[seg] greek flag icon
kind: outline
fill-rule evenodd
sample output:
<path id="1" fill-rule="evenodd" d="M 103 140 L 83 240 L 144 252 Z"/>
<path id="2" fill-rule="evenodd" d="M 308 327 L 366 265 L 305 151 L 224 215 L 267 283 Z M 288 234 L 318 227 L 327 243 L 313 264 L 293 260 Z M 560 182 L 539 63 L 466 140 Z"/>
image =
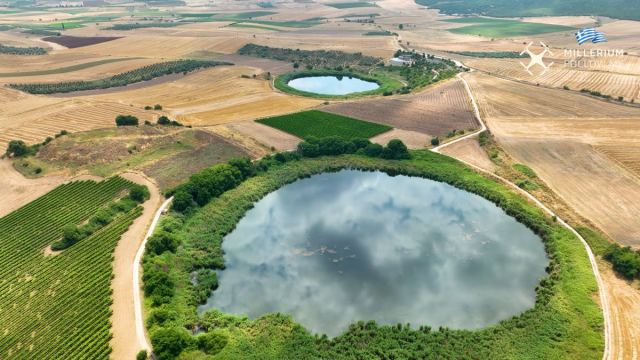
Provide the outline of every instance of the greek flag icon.
<path id="1" fill-rule="evenodd" d="M 605 37 L 604 33 L 597 31 L 593 28 L 585 28 L 580 30 L 575 34 L 578 44 L 581 45 L 587 42 L 597 43 L 606 42 L 607 40 Z"/>

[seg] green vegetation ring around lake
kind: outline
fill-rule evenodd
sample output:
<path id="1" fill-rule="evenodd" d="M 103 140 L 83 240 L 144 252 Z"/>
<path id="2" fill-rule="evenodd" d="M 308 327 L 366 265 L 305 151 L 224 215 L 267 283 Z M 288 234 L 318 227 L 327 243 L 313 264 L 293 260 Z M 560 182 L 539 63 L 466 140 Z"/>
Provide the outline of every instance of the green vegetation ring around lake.
<path id="1" fill-rule="evenodd" d="M 148 316 L 147 323 L 155 353 L 161 359 L 176 359 L 181 353 L 202 356 L 209 354 L 221 359 L 298 359 L 441 358 L 518 359 L 528 358 L 563 359 L 600 359 L 604 346 L 602 314 L 595 300 L 597 285 L 584 247 L 574 235 L 521 196 L 505 186 L 485 177 L 451 158 L 427 151 L 414 151 L 408 160 L 387 160 L 357 155 L 348 155 L 308 159 L 282 154 L 264 159 L 252 165 L 248 162 L 211 169 L 220 191 L 202 201 L 203 206 L 184 213 L 171 212 L 163 218 L 143 261 L 146 301 Z M 381 326 L 371 321 L 357 322 L 335 338 L 312 334 L 288 315 L 268 314 L 253 320 L 212 310 L 198 316 L 197 305 L 203 303 L 217 285 L 216 271 L 224 268 L 223 240 L 258 200 L 287 184 L 315 174 L 338 171 L 346 168 L 368 170 L 425 178 L 446 183 L 488 199 L 537 234 L 543 241 L 549 260 L 546 277 L 537 285 L 535 307 L 492 326 L 472 331 L 443 328 L 433 329 L 425 324 L 415 329 L 405 324 Z M 208 181 L 206 177 L 199 177 L 184 186 L 196 186 L 198 181 Z M 188 330 L 198 329 L 198 335 L 193 335 Z"/>
<path id="2" fill-rule="evenodd" d="M 274 80 L 274 87 L 283 92 L 301 96 L 328 99 L 345 99 L 373 95 L 378 95 L 386 93 L 391 93 L 405 86 L 400 81 L 385 74 L 374 72 L 370 74 L 364 74 L 352 71 L 326 70 L 307 70 L 287 73 L 279 76 Z M 359 79 L 365 81 L 378 83 L 379 87 L 373 90 L 364 92 L 354 93 L 343 95 L 331 95 L 321 94 L 303 91 L 294 88 L 288 85 L 291 80 L 307 77 L 315 77 L 318 76 L 325 76 L 346 77 Z"/>
<path id="3" fill-rule="evenodd" d="M 340 115 L 324 112 L 317 110 L 311 110 L 296 113 L 257 120 L 257 122 L 270 126 L 304 139 L 312 138 L 335 137 L 347 140 L 358 138 L 370 138 L 385 132 L 391 130 L 389 126 L 356 119 Z"/>

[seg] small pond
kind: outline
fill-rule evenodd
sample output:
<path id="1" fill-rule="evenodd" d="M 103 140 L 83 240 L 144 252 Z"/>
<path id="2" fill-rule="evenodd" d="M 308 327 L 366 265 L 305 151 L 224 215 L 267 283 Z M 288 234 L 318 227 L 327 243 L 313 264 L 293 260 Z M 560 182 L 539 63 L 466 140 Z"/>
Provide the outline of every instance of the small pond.
<path id="1" fill-rule="evenodd" d="M 318 175 L 289 184 L 270 194 L 255 204 L 223 242 L 227 269 L 219 272 L 219 287 L 198 311 L 216 308 L 228 313 L 248 315 L 252 319 L 269 312 L 287 313 L 311 331 L 332 336 L 339 335 L 353 322 L 372 320 L 385 324 L 410 323 L 414 327 L 421 325 L 471 329 L 486 326 L 520 313 L 534 305 L 536 286 L 545 273 L 548 262 L 541 239 L 486 199 L 442 183 L 415 177 L 400 176 L 392 177 L 383 172 L 343 171 Z"/>
<path id="2" fill-rule="evenodd" d="M 288 86 L 301 91 L 325 95 L 345 95 L 354 93 L 370 91 L 379 88 L 379 85 L 375 82 L 371 81 L 367 81 L 353 77 L 341 76 L 311 76 L 309 77 L 303 77 L 291 80 L 287 84 Z"/>

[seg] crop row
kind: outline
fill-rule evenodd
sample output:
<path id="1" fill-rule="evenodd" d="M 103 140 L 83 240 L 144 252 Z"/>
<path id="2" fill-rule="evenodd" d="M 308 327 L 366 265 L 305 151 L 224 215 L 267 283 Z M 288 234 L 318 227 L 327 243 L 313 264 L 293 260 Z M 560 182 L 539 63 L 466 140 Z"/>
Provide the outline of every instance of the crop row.
<path id="1" fill-rule="evenodd" d="M 0 54 L 19 55 L 42 55 L 46 54 L 46 49 L 39 47 L 18 47 L 8 46 L 0 44 Z"/>
<path id="2" fill-rule="evenodd" d="M 177 60 L 149 65 L 123 73 L 118 74 L 108 78 L 86 81 L 76 81 L 52 83 L 9 84 L 10 87 L 33 94 L 48 94 L 101 89 L 124 86 L 131 84 L 150 80 L 161 76 L 178 73 L 187 73 L 199 69 L 222 65 L 232 65 L 229 63 L 216 61 L 194 60 Z"/>
<path id="3" fill-rule="evenodd" d="M 111 351 L 109 345 L 110 338 L 111 288 L 113 252 L 119 239 L 142 210 L 138 207 L 117 216 L 111 222 L 84 239 L 58 254 L 46 256 L 43 251 L 50 243 L 60 238 L 64 227 L 70 224 L 78 225 L 135 185 L 130 182 L 116 176 L 103 182 L 81 181 L 64 184 L 38 199 L 0 219 L 0 241 L 3 249 L 0 253 L 0 330 L 0 358 L 75 359 L 82 358 L 107 359 Z"/>

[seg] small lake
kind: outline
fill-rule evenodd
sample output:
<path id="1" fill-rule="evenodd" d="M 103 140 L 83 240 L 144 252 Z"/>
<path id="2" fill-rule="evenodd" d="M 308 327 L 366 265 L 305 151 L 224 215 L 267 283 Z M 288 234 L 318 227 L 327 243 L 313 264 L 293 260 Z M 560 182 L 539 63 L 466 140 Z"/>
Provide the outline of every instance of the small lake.
<path id="1" fill-rule="evenodd" d="M 341 77 L 333 76 L 312 76 L 294 79 L 288 82 L 287 85 L 297 90 L 324 95 L 345 95 L 354 93 L 370 91 L 379 88 L 379 85 L 375 82 L 362 80 L 354 77 L 350 78 L 346 76 Z"/>
<path id="2" fill-rule="evenodd" d="M 312 332 L 335 336 L 346 330 L 349 324 L 362 320 L 373 320 L 383 324 L 410 323 L 414 328 L 423 325 L 471 329 L 493 324 L 534 307 L 536 286 L 545 273 L 548 262 L 541 239 L 486 199 L 445 184 L 420 178 L 401 176 L 391 177 L 383 172 L 343 171 L 318 175 L 289 184 L 268 195 L 254 205 L 223 242 L 226 269 L 219 272 L 219 287 L 198 311 L 216 308 L 228 313 L 248 315 L 252 319 L 269 312 L 287 313 Z"/>

